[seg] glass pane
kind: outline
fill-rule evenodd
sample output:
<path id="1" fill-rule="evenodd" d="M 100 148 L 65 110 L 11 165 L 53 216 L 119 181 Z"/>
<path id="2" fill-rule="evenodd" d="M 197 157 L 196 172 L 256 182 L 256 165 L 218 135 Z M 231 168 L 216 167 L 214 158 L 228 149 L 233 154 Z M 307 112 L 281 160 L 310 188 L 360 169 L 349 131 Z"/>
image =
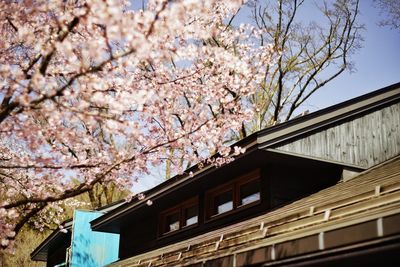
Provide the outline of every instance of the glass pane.
<path id="1" fill-rule="evenodd" d="M 187 226 L 195 224 L 198 222 L 198 210 L 197 206 L 191 206 L 193 207 L 186 208 L 184 212 L 184 216 L 185 226 Z"/>
<path id="2" fill-rule="evenodd" d="M 249 204 L 260 200 L 260 182 L 259 180 L 255 180 L 240 186 L 240 206 Z"/>
<path id="3" fill-rule="evenodd" d="M 178 212 L 166 216 L 166 227 L 165 232 L 169 232 L 179 230 L 180 226 L 180 217 Z"/>
<path id="4" fill-rule="evenodd" d="M 233 196 L 232 191 L 228 191 L 214 197 L 214 204 L 213 211 L 213 215 L 224 213 L 233 209 Z"/>

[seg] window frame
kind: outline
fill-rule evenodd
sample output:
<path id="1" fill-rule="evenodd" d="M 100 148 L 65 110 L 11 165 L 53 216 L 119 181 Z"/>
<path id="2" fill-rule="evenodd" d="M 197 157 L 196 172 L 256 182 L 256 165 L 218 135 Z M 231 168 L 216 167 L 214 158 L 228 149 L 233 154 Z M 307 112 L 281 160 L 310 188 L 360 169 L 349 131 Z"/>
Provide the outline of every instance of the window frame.
<path id="1" fill-rule="evenodd" d="M 181 212 L 179 208 L 175 207 L 171 209 L 170 209 L 167 211 L 166 211 L 161 214 L 161 220 L 159 220 L 163 223 L 160 226 L 160 231 L 161 235 L 172 233 L 180 230 L 181 226 Z M 167 231 L 166 230 L 169 225 L 167 225 L 167 218 L 171 215 L 175 215 L 173 214 L 178 214 L 179 222 L 179 227 L 177 230 Z"/>
<path id="2" fill-rule="evenodd" d="M 224 217 L 237 212 L 260 204 L 262 200 L 261 180 L 261 176 L 260 169 L 256 169 L 256 170 L 236 178 L 232 181 L 223 184 L 207 191 L 205 195 L 205 222 L 211 221 L 219 218 Z M 260 198 L 257 200 L 244 205 L 240 205 L 241 200 L 240 193 L 241 187 L 254 181 L 258 181 L 259 185 L 259 190 Z M 214 208 L 215 198 L 219 195 L 232 190 L 232 195 L 233 208 L 228 211 L 216 214 L 214 214 L 215 209 Z"/>
<path id="3" fill-rule="evenodd" d="M 257 204 L 261 202 L 261 179 L 260 175 L 256 175 L 258 176 L 242 177 L 236 184 L 237 189 L 236 187 L 237 195 L 236 193 L 237 199 L 236 198 L 237 204 L 237 209 L 241 209 L 242 207 L 246 207 Z M 241 199 L 240 192 L 241 194 L 241 187 L 250 183 L 257 181 L 259 185 L 259 194 L 260 196 L 258 200 L 245 204 L 240 205 Z"/>
<path id="4" fill-rule="evenodd" d="M 187 200 L 180 204 L 162 211 L 159 215 L 159 219 L 158 234 L 159 238 L 160 238 L 174 234 L 182 231 L 188 229 L 195 227 L 199 225 L 199 217 L 200 215 L 198 196 L 197 196 Z M 166 225 L 167 221 L 167 217 L 170 215 L 177 213 L 180 214 L 179 215 L 179 229 L 171 231 L 166 232 L 165 230 L 168 226 Z M 184 225 L 186 222 L 185 210 L 194 206 L 195 206 L 197 211 L 197 216 L 198 218 L 196 223 L 189 225 Z"/>
<path id="5" fill-rule="evenodd" d="M 211 190 L 207 191 L 206 196 L 206 203 L 207 201 L 206 209 L 206 213 L 205 211 L 207 218 L 205 219 L 210 219 L 219 216 L 223 214 L 229 213 L 235 210 L 235 191 L 233 182 L 229 182 Z M 217 195 L 218 196 L 230 191 L 232 191 L 232 209 L 228 211 L 216 214 L 213 214 L 214 210 L 215 199 Z"/>

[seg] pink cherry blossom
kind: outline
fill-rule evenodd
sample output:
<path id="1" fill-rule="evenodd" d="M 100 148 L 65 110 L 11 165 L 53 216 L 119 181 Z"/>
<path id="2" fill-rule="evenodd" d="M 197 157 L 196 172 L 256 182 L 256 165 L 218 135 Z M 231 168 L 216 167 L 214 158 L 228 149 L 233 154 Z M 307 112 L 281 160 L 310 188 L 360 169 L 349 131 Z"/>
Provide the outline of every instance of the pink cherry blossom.
<path id="1" fill-rule="evenodd" d="M 243 100 L 255 91 L 256 84 L 263 79 L 267 66 L 272 62 L 274 51 L 272 46 L 258 46 L 260 35 L 253 27 L 244 25 L 238 29 L 225 24 L 243 2 L 236 1 L 201 0 L 181 1 L 151 0 L 146 10 L 131 10 L 128 0 L 101 1 L 97 0 L 55 1 L 37 0 L 33 1 L 0 1 L 0 147 L 0 238 L 2 247 L 7 247 L 25 222 L 31 221 L 39 230 L 51 223 L 59 223 L 63 205 L 77 206 L 72 197 L 91 190 L 96 183 L 111 181 L 121 188 L 131 188 L 134 180 L 165 164 L 165 159 L 172 161 L 175 173 L 183 173 L 180 160 L 193 164 L 224 164 L 232 160 L 232 154 L 244 153 L 240 148 L 229 149 L 224 143 L 229 134 L 241 128 L 242 122 L 251 118 L 251 107 Z M 213 152 L 220 152 L 221 157 L 206 161 Z"/>

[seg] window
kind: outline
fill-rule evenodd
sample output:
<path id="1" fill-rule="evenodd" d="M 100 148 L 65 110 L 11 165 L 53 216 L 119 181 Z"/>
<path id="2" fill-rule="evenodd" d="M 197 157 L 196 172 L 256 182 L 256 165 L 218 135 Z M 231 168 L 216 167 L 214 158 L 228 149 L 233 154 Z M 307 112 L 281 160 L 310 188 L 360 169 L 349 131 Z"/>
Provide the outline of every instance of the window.
<path id="1" fill-rule="evenodd" d="M 239 206 L 243 206 L 260 200 L 260 181 L 261 180 L 257 179 L 241 185 L 239 186 L 240 194 L 239 202 Z"/>
<path id="2" fill-rule="evenodd" d="M 184 209 L 184 227 L 187 226 L 193 225 L 198 223 L 198 209 L 197 205 L 195 205 Z"/>
<path id="3" fill-rule="evenodd" d="M 206 212 L 207 220 L 217 216 L 252 204 L 256 204 L 260 202 L 261 198 L 261 188 L 259 170 L 258 170 L 241 177 L 240 177 L 232 182 L 223 185 L 207 192 L 206 196 L 207 206 L 208 207 Z"/>
<path id="4" fill-rule="evenodd" d="M 160 214 L 160 236 L 184 229 L 186 227 L 197 225 L 198 221 L 198 201 L 197 197 L 184 202 L 179 205 L 165 211 Z"/>
<path id="5" fill-rule="evenodd" d="M 214 203 L 213 208 L 213 215 L 216 215 L 224 213 L 229 211 L 233 209 L 233 191 L 231 190 L 227 191 L 220 194 L 216 194 L 216 195 L 213 200 Z"/>
<path id="6" fill-rule="evenodd" d="M 170 232 L 174 231 L 179 230 L 180 226 L 180 217 L 179 212 L 175 212 L 166 216 L 166 225 L 165 223 L 166 229 L 165 227 L 165 232 Z"/>

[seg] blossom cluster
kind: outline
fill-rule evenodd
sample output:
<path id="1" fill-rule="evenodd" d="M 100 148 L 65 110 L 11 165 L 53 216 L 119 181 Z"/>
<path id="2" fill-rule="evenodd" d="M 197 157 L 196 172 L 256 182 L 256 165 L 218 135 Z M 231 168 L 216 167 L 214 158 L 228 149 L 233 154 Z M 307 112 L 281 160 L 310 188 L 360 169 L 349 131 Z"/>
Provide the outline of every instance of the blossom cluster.
<path id="1" fill-rule="evenodd" d="M 54 207 L 59 202 L 90 190 L 98 182 L 111 181 L 121 188 L 130 188 L 132 181 L 169 160 L 176 166 L 175 173 L 183 172 L 180 161 L 195 163 L 205 162 L 212 152 L 220 152 L 221 158 L 214 161 L 217 165 L 230 161 L 229 156 L 242 152 L 239 148 L 230 149 L 223 143 L 229 133 L 242 128 L 242 122 L 251 118 L 251 110 L 242 102 L 243 97 L 251 95 L 262 78 L 274 52 L 273 46 L 257 46 L 247 40 L 260 38 L 260 34 L 248 27 L 235 28 L 227 24 L 227 19 L 242 5 L 241 1 L 194 0 L 190 1 L 171 1 L 159 0 L 149 1 L 147 10 L 134 10 L 129 7 L 129 1 L 115 0 L 99 1 L 95 0 L 61 1 L 34 0 L 28 1 L 4 1 L 0 3 L 0 148 L 0 238 L 4 247 L 17 230 L 18 223 L 28 216 L 41 215 L 57 222 L 55 213 L 44 212 L 50 204 Z M 37 220 L 37 227 L 41 228 L 46 220 Z M 71 183 L 72 179 L 80 183 Z"/>

